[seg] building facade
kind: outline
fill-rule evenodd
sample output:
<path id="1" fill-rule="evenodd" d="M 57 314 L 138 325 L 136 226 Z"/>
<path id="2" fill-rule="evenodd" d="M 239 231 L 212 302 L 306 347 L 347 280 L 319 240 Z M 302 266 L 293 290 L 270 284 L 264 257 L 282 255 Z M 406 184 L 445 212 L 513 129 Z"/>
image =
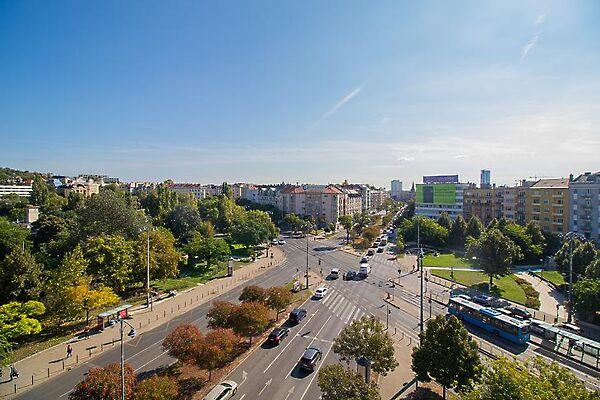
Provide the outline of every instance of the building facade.
<path id="1" fill-rule="evenodd" d="M 390 194 L 383 188 L 378 188 L 380 189 L 371 189 L 370 194 L 370 209 L 373 210 L 380 208 L 384 203 L 386 199 L 390 198 Z"/>
<path id="2" fill-rule="evenodd" d="M 285 214 L 294 213 L 299 215 L 312 217 L 316 221 L 318 225 L 328 224 L 332 223 L 337 224 L 339 217 L 344 215 L 344 208 L 347 203 L 347 194 L 340 189 L 333 185 L 307 185 L 303 186 L 284 187 L 280 192 L 281 205 L 280 208 Z"/>
<path id="3" fill-rule="evenodd" d="M 171 191 L 182 194 L 191 194 L 197 199 L 203 199 L 209 195 L 206 186 L 201 184 L 185 183 L 174 183 L 167 186 Z"/>
<path id="4" fill-rule="evenodd" d="M 569 188 L 570 202 L 569 207 L 570 213 L 569 230 L 575 232 L 582 234 L 588 239 L 600 244 L 600 215 L 599 211 L 600 197 L 600 172 L 592 173 L 587 171 L 570 182 Z"/>
<path id="5" fill-rule="evenodd" d="M 467 220 L 474 216 L 478 217 L 486 227 L 493 219 L 500 219 L 503 215 L 503 200 L 504 188 L 499 188 L 492 187 L 488 188 L 468 188 L 463 191 L 463 217 Z"/>
<path id="6" fill-rule="evenodd" d="M 463 215 L 463 192 L 474 185 L 466 183 L 438 183 L 424 184 L 416 184 L 415 214 L 427 217 L 433 219 L 438 219 L 442 212 L 446 212 L 453 220 L 459 215 Z"/>
<path id="7" fill-rule="evenodd" d="M 557 179 L 540 179 L 526 191 L 526 222 L 533 221 L 537 221 L 543 231 L 559 234 L 567 233 L 569 229 L 569 178 L 559 178 Z"/>
<path id="8" fill-rule="evenodd" d="M 15 194 L 21 197 L 30 197 L 32 190 L 32 185 L 0 185 L 0 196 L 6 195 Z"/>
<path id="9" fill-rule="evenodd" d="M 392 180 L 391 183 L 391 196 L 393 200 L 399 201 L 401 200 L 403 189 L 403 185 L 401 181 L 399 180 Z"/>
<path id="10" fill-rule="evenodd" d="M 480 179 L 480 188 L 490 188 L 491 186 L 491 171 L 489 170 L 483 169 L 485 170 L 481 170 Z"/>

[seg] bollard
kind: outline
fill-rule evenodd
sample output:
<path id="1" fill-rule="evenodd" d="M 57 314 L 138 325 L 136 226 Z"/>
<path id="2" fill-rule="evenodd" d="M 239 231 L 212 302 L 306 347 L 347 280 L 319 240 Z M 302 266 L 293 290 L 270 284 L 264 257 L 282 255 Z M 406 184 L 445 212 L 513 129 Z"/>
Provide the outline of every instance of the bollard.
<path id="1" fill-rule="evenodd" d="M 92 350 L 90 349 L 88 349 L 89 353 L 89 357 L 91 358 Z"/>
<path id="2" fill-rule="evenodd" d="M 62 369 L 64 372 L 65 367 L 65 363 L 63 359 L 62 364 Z"/>
<path id="3" fill-rule="evenodd" d="M 198 301 L 198 295 L 196 295 L 196 301 Z"/>
<path id="4" fill-rule="evenodd" d="M 163 317 L 166 317 L 166 310 L 163 310 Z"/>
<path id="5" fill-rule="evenodd" d="M 47 371 L 47 376 L 49 379 L 50 375 L 50 369 L 48 366 Z"/>
<path id="6" fill-rule="evenodd" d="M 150 324 L 150 318 L 148 318 L 148 324 Z"/>
<path id="7" fill-rule="evenodd" d="M 141 329 L 141 320 L 139 323 L 139 329 Z"/>
<path id="8" fill-rule="evenodd" d="M 101 343 L 101 353 L 103 350 L 103 343 Z"/>
<path id="9" fill-rule="evenodd" d="M 204 298 L 204 293 L 201 293 L 201 297 Z"/>
<path id="10" fill-rule="evenodd" d="M 171 315 L 173 312 L 173 307 L 171 307 Z"/>
<path id="11" fill-rule="evenodd" d="M 156 320 L 158 321 L 159 317 L 158 313 L 156 316 Z"/>
<path id="12" fill-rule="evenodd" d="M 31 383 L 33 387 L 34 381 L 34 377 L 32 374 L 31 379 Z"/>
<path id="13" fill-rule="evenodd" d="M 17 393 L 17 384 L 14 384 L 14 393 Z"/>
<path id="14" fill-rule="evenodd" d="M 412 343 L 412 337 L 409 337 L 409 347 Z"/>
<path id="15" fill-rule="evenodd" d="M 180 305 L 178 303 L 178 310 L 180 310 Z"/>
<path id="16" fill-rule="evenodd" d="M 397 329 L 398 328 L 394 327 L 394 335 L 398 334 L 397 333 Z"/>
<path id="17" fill-rule="evenodd" d="M 76 362 L 78 365 L 78 353 L 76 356 Z"/>
<path id="18" fill-rule="evenodd" d="M 187 301 L 184 301 L 184 307 L 188 306 L 187 305 Z"/>

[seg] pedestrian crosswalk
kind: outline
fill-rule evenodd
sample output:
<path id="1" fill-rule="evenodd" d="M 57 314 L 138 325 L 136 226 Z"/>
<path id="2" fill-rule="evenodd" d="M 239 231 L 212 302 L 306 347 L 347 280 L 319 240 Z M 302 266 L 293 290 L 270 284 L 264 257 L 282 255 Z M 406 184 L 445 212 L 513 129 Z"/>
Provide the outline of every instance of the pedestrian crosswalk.
<path id="1" fill-rule="evenodd" d="M 329 288 L 329 295 L 323 300 L 322 304 L 326 307 L 336 316 L 346 324 L 357 319 L 360 319 L 365 313 L 362 309 L 345 298 L 341 292 L 337 291 L 333 288 Z"/>

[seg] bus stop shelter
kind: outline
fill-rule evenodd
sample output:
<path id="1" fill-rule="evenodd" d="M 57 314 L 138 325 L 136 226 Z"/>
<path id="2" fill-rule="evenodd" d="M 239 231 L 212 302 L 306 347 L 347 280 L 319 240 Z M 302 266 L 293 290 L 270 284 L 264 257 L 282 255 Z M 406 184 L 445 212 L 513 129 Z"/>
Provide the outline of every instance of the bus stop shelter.
<path id="1" fill-rule="evenodd" d="M 133 306 L 130 304 L 126 304 L 107 311 L 102 313 L 98 315 L 97 320 L 97 329 L 102 330 L 107 326 L 110 325 L 111 321 L 120 318 L 126 319 L 129 318 L 129 309 Z"/>

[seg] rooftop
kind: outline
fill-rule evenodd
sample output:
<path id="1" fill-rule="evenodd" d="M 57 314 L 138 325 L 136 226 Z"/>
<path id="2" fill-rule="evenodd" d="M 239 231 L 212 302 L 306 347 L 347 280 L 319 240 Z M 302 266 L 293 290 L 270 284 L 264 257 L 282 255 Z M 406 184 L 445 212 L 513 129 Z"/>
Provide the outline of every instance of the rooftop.
<path id="1" fill-rule="evenodd" d="M 563 188 L 565 189 L 569 187 L 569 178 L 553 178 L 551 179 L 541 179 L 536 182 L 532 187 L 533 188 Z"/>

